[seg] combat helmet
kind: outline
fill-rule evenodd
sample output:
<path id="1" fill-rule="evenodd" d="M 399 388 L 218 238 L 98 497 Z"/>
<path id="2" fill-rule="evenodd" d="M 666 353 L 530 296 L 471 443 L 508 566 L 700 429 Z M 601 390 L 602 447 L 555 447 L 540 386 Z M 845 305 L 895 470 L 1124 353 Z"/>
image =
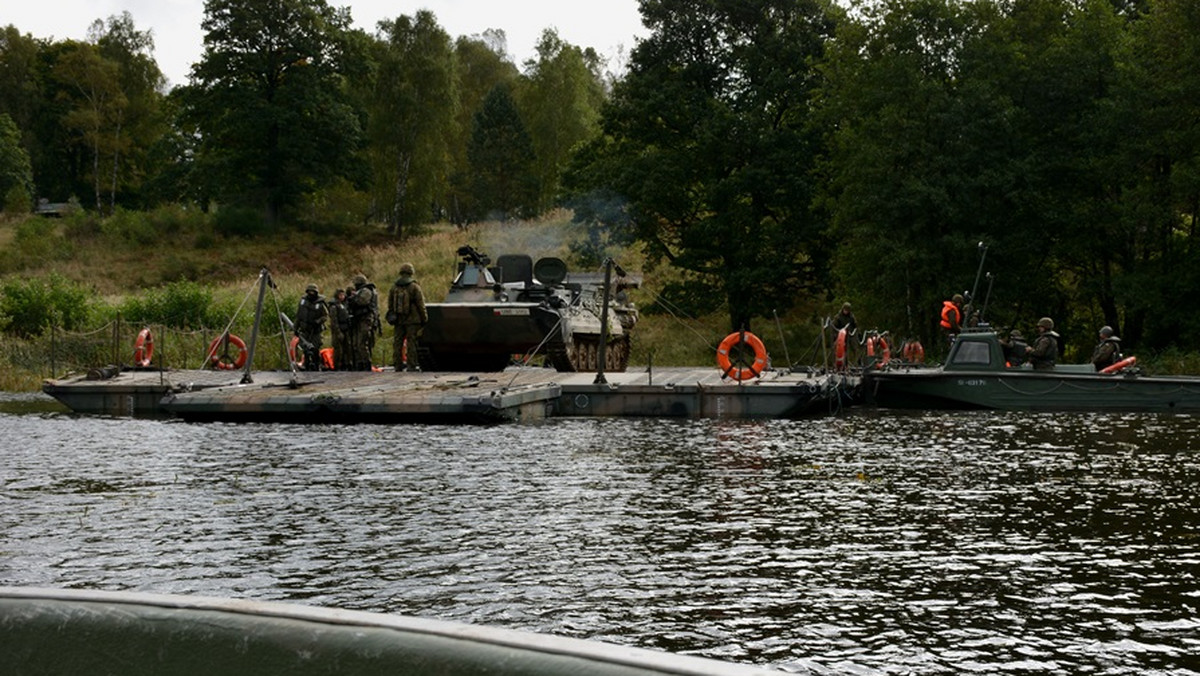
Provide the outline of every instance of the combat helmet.
<path id="1" fill-rule="evenodd" d="M 405 263 L 400 266 L 399 272 L 400 276 L 413 276 L 415 273 L 415 268 L 412 263 Z"/>
<path id="2" fill-rule="evenodd" d="M 1037 321 L 1037 327 L 1044 328 L 1047 330 L 1054 330 L 1054 323 L 1052 319 L 1048 317 L 1043 317 Z"/>

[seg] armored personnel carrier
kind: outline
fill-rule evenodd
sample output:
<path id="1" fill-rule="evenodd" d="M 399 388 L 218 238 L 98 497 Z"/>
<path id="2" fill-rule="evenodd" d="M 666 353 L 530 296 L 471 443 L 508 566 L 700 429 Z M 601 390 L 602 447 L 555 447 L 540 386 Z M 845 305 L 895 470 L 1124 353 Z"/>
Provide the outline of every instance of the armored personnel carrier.
<path id="1" fill-rule="evenodd" d="M 458 271 L 444 302 L 427 304 L 429 319 L 419 343 L 421 365 L 428 370 L 455 371 L 498 371 L 525 356 L 541 355 L 559 371 L 597 371 L 602 330 L 601 319 L 604 296 L 603 274 L 571 275 L 562 259 L 547 257 L 534 262 L 530 256 L 522 254 L 500 256 L 493 267 L 490 258 L 469 246 L 460 247 Z M 628 290 L 639 286 L 637 281 L 622 275 L 613 280 L 609 308 L 605 371 L 625 371 L 630 353 L 630 332 L 638 319 L 637 310 L 628 299 Z"/>

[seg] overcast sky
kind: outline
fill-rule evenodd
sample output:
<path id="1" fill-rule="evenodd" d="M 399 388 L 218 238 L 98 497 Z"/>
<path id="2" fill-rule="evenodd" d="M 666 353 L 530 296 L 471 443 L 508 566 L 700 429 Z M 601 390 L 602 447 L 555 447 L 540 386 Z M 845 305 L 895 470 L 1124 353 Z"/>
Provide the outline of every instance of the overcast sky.
<path id="1" fill-rule="evenodd" d="M 374 34 L 377 21 L 415 13 L 418 9 L 429 9 L 452 38 L 464 35 L 475 35 L 492 28 L 505 30 L 509 51 L 518 65 L 531 57 L 538 38 L 546 28 L 554 27 L 565 42 L 584 47 L 591 47 L 610 60 L 634 47 L 635 37 L 645 36 L 635 0 L 446 0 L 328 0 L 333 7 L 349 6 L 355 26 Z M 198 60 L 202 50 L 203 0 L 3 0 L 0 24 L 14 24 L 21 33 L 40 38 L 83 39 L 92 21 L 129 11 L 138 30 L 151 29 L 154 39 L 156 60 L 172 86 L 184 84 L 191 64 Z"/>

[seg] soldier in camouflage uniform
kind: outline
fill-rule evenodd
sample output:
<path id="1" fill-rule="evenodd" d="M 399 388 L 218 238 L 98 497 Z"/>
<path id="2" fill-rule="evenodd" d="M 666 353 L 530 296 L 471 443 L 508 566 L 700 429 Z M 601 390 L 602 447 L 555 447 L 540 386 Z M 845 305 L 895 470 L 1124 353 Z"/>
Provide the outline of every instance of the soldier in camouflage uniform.
<path id="1" fill-rule="evenodd" d="M 315 371 L 320 370 L 321 366 L 320 350 L 322 345 L 322 332 L 329 315 L 324 296 L 320 295 L 316 284 L 308 284 L 305 295 L 299 301 L 294 328 L 294 334 L 300 338 L 299 344 L 303 351 L 304 370 Z"/>
<path id="2" fill-rule="evenodd" d="M 1059 335 L 1054 330 L 1054 321 L 1048 317 L 1044 317 L 1038 320 L 1037 327 L 1039 334 L 1033 345 L 1027 348 L 1028 360 L 1035 370 L 1049 370 L 1055 367 L 1058 354 L 1058 343 Z"/>
<path id="3" fill-rule="evenodd" d="M 395 327 L 393 339 L 393 361 L 396 371 L 420 371 L 417 341 L 428 319 L 423 293 L 421 288 L 414 278 L 415 268 L 411 263 L 406 263 L 401 266 L 399 276 L 389 293 L 387 319 L 389 324 Z"/>
<path id="4" fill-rule="evenodd" d="M 344 289 L 336 289 L 333 299 L 328 305 L 330 315 L 331 341 L 334 353 L 334 369 L 339 370 L 350 370 L 352 363 L 351 355 L 352 351 L 350 340 L 351 330 L 351 319 L 346 301 L 346 295 Z"/>
<path id="5" fill-rule="evenodd" d="M 358 273 L 354 278 L 354 289 L 348 293 L 347 303 L 351 319 L 351 338 L 352 370 L 368 371 L 372 370 L 371 357 L 378 323 L 378 299 L 374 284 L 368 282 L 364 275 Z"/>

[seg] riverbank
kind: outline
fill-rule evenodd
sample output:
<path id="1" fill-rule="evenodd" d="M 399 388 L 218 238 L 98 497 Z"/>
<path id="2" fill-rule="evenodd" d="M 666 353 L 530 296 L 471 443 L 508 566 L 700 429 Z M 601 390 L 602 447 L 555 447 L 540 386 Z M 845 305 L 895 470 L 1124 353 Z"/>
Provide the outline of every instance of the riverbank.
<path id="1" fill-rule="evenodd" d="M 401 263 L 412 262 L 430 303 L 442 300 L 456 271 L 458 248 L 467 243 L 492 256 L 515 252 L 562 258 L 574 272 L 595 272 L 602 269 L 587 229 L 561 211 L 533 221 L 476 224 L 464 229 L 448 224 L 427 227 L 400 239 L 374 228 L 334 232 L 284 232 L 277 235 L 238 235 L 201 216 L 174 208 L 142 215 L 143 222 L 123 214 L 101 221 L 87 214 L 62 219 L 24 218 L 0 222 L 0 293 L 9 288 L 17 295 L 46 297 L 29 304 L 85 304 L 80 316 L 45 316 L 45 326 L 36 331 L 7 330 L 0 348 L 0 389 L 8 391 L 37 391 L 43 379 L 110 363 L 129 363 L 137 333 L 148 325 L 154 334 L 159 355 L 171 368 L 199 368 L 210 340 L 219 333 L 240 306 L 244 310 L 233 320 L 232 331 L 246 337 L 253 319 L 245 304 L 264 265 L 277 285 L 268 301 L 291 315 L 307 283 L 316 283 L 327 296 L 360 271 L 379 287 L 389 287 Z M 698 317 L 660 300 L 661 291 L 684 277 L 666 265 L 651 267 L 636 247 L 608 246 L 601 250 L 643 281 L 632 297 L 642 314 L 633 336 L 630 367 L 713 365 L 716 346 L 728 331 L 728 310 L 723 304 L 714 304 Z M 811 364 L 822 308 L 804 302 L 774 325 L 766 320 L 755 328 L 780 367 L 791 359 Z M 258 353 L 255 368 L 284 368 L 282 350 L 270 343 Z M 375 347 L 375 363 L 390 363 L 391 329 L 386 326 Z"/>

